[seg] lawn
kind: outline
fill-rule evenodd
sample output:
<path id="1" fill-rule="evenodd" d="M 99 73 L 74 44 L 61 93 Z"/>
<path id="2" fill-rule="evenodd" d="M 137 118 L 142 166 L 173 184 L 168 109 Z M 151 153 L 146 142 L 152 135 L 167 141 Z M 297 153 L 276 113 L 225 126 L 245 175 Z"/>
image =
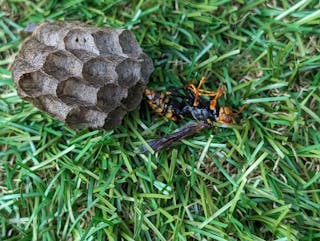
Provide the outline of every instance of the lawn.
<path id="1" fill-rule="evenodd" d="M 1 0 L 0 5 L 0 215 L 0 240 L 8 241 L 51 240 L 162 240 L 279 240 L 307 241 L 320 239 L 320 9 L 320 2 L 315 0 L 249 1 L 244 0 L 170 1 L 143 0 L 137 1 L 80 1 L 31 1 Z M 227 93 L 220 101 L 236 110 L 245 104 L 249 105 L 237 119 L 237 124 L 229 127 L 216 124 L 157 153 L 139 154 L 134 150 L 147 141 L 167 135 L 191 120 L 187 119 L 176 123 L 154 113 L 144 102 L 135 110 L 127 114 L 121 126 L 111 131 L 82 129 L 73 130 L 18 97 L 11 75 L 10 67 L 25 36 L 22 30 L 30 23 L 38 23 L 47 20 L 81 21 L 93 25 L 130 29 L 147 54 L 153 59 L 155 70 L 150 78 L 149 86 L 158 90 L 180 87 L 192 80 L 196 82 L 207 75 L 206 89 L 213 90 L 224 85 Z"/>

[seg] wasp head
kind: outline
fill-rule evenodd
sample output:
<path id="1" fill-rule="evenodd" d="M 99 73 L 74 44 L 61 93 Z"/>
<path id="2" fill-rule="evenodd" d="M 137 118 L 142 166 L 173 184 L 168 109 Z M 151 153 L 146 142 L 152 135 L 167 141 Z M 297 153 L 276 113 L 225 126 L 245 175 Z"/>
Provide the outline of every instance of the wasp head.
<path id="1" fill-rule="evenodd" d="M 235 123 L 234 117 L 235 115 L 231 109 L 231 108 L 224 106 L 219 108 L 219 115 L 217 120 L 218 122 L 226 125 L 230 125 Z"/>

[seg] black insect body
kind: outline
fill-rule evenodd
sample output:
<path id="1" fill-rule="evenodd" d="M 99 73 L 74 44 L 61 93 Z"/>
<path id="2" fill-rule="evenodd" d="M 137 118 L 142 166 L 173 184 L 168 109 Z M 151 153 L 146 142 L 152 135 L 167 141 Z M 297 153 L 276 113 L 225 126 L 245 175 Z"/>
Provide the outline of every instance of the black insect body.
<path id="1" fill-rule="evenodd" d="M 197 87 L 191 82 L 182 88 L 179 88 L 172 91 L 168 91 L 164 93 L 157 92 L 151 89 L 145 90 L 145 96 L 148 104 L 158 114 L 172 120 L 177 121 L 187 116 L 191 117 L 199 122 L 196 124 L 188 124 L 169 135 L 152 141 L 148 143 L 154 151 L 159 151 L 174 142 L 182 139 L 193 134 L 199 130 L 209 126 L 214 122 L 218 122 L 225 125 L 230 125 L 235 123 L 234 118 L 237 115 L 242 111 L 243 107 L 241 108 L 239 112 L 235 113 L 228 107 L 224 106 L 220 107 L 218 105 L 218 100 L 223 94 L 225 90 L 223 88 L 219 88 L 216 92 L 212 91 L 208 91 L 200 88 L 207 78 L 203 77 Z M 213 97 L 211 100 L 205 100 L 200 97 L 202 96 Z M 147 152 L 146 147 L 143 147 L 143 152 Z M 182 89 L 182 93 L 178 90 Z"/>
<path id="2" fill-rule="evenodd" d="M 218 112 L 219 108 L 212 110 L 211 110 L 208 108 L 202 108 L 200 107 L 187 105 L 186 107 L 185 105 L 180 113 L 185 116 L 185 115 L 192 116 L 195 120 L 202 121 L 206 122 L 208 124 L 212 124 L 212 120 L 217 121 L 218 117 Z"/>
<path id="3" fill-rule="evenodd" d="M 225 124 L 231 124 L 234 118 L 225 118 L 225 115 L 231 115 L 232 111 L 227 107 L 222 107 L 223 110 L 227 110 L 227 112 L 224 111 L 220 113 L 220 109 L 217 103 L 218 98 L 222 96 L 224 92 L 224 88 L 219 88 L 217 92 L 211 91 L 207 91 L 199 88 L 204 83 L 205 79 L 203 76 L 197 88 L 192 82 L 182 88 L 178 88 L 164 93 L 155 91 L 151 89 L 145 89 L 145 96 L 148 103 L 153 110 L 160 115 L 172 120 L 176 121 L 181 119 L 187 116 L 191 117 L 196 120 L 205 122 L 208 124 L 212 124 L 212 122 L 219 122 Z M 206 101 L 200 98 L 200 96 L 207 96 L 214 97 L 211 101 Z M 183 93 L 179 92 L 180 89 L 182 89 Z"/>

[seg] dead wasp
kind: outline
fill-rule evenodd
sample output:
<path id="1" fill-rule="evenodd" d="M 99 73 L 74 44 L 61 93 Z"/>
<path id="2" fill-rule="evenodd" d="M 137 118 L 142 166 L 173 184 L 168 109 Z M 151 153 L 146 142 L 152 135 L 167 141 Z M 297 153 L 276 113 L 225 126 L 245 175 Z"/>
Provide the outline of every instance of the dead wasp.
<path id="1" fill-rule="evenodd" d="M 212 125 L 213 122 L 217 122 L 226 125 L 230 125 L 235 123 L 234 117 L 240 113 L 244 108 L 244 106 L 237 112 L 233 112 L 229 107 L 225 106 L 218 107 L 218 99 L 225 93 L 225 89 L 220 87 L 217 91 L 209 91 L 200 88 L 207 79 L 203 76 L 197 87 L 191 82 L 181 88 L 178 88 L 172 91 L 168 91 L 164 93 L 155 91 L 151 89 L 146 89 L 144 94 L 147 102 L 154 111 L 160 115 L 172 120 L 177 121 L 187 116 L 191 117 L 199 122 L 195 123 L 189 123 L 171 134 L 161 138 L 148 142 L 148 145 L 156 152 L 165 148 L 172 143 L 192 135 L 198 131 L 203 129 Z M 213 98 L 209 101 L 202 98 L 204 96 Z M 144 153 L 148 152 L 145 146 L 142 148 Z M 178 91 L 182 89 L 183 93 Z"/>

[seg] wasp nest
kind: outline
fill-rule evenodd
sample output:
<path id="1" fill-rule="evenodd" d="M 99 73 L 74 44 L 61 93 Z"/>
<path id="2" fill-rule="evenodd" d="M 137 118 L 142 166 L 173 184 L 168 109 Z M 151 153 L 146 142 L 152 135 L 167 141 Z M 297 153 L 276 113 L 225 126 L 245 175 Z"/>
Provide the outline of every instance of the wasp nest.
<path id="1" fill-rule="evenodd" d="M 131 32 L 126 30 L 92 27 L 82 23 L 74 22 L 59 22 L 51 23 L 47 22 L 38 26 L 30 37 L 25 40 L 20 51 L 13 64 L 13 78 L 16 84 L 19 96 L 23 99 L 31 102 L 40 109 L 47 112 L 55 118 L 73 127 L 84 127 L 112 129 L 119 125 L 127 112 L 135 109 L 140 102 L 150 74 L 153 70 L 152 61 L 142 50 Z"/>

